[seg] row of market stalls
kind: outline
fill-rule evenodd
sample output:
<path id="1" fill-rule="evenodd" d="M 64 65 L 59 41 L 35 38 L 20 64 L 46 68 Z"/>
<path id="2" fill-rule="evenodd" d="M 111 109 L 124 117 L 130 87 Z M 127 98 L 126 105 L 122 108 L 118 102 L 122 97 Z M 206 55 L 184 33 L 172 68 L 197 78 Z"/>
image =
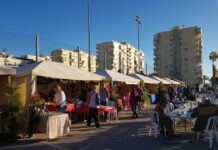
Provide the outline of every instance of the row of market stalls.
<path id="1" fill-rule="evenodd" d="M 136 85 L 140 83 L 140 81 L 144 81 L 146 87 L 150 93 L 156 93 L 158 88 L 159 83 L 162 82 L 166 86 L 173 85 L 171 84 L 177 85 L 181 84 L 177 81 L 166 78 L 164 79 L 154 76 L 151 77 L 139 74 L 132 74 L 126 75 L 110 70 L 100 70 L 95 73 L 91 73 L 62 63 L 54 62 L 38 62 L 19 67 L 15 69 L 8 67 L 4 66 L 0 66 L 0 106 L 3 107 L 9 105 L 9 100 L 6 95 L 7 90 L 6 85 L 14 83 L 18 86 L 18 91 L 22 105 L 24 106 L 25 118 L 28 118 L 30 105 L 31 103 L 31 97 L 35 92 L 39 92 L 42 97 L 47 101 L 51 98 L 51 92 L 53 88 L 57 83 L 61 84 L 64 91 L 66 95 L 67 100 L 76 100 L 78 99 L 87 102 L 88 98 L 89 85 L 89 81 L 102 81 L 105 79 L 109 79 L 114 87 L 118 87 L 119 91 L 120 97 L 124 97 L 127 93 L 132 85 Z"/>
<path id="2" fill-rule="evenodd" d="M 113 82 L 119 82 L 128 85 L 133 85 L 137 84 L 141 81 L 144 81 L 145 85 L 149 92 L 153 93 L 157 92 L 158 85 L 161 81 L 165 86 L 174 85 L 178 85 L 182 83 L 168 78 L 162 78 L 155 76 L 147 76 L 139 74 L 132 74 L 126 75 L 110 70 L 100 70 L 96 72 L 96 74 L 85 71 L 62 63 L 52 62 L 40 62 L 36 63 L 30 64 L 17 68 L 16 70 L 8 67 L 0 66 L 0 77 L 1 75 L 0 82 L 1 82 L 0 91 L 1 100 L 0 105 L 7 105 L 7 99 L 5 95 L 5 89 L 4 85 L 10 84 L 15 80 L 18 87 L 21 98 L 22 104 L 27 107 L 32 94 L 37 91 L 40 91 L 46 95 L 58 81 L 66 84 L 65 90 L 67 90 L 67 96 L 70 97 L 74 96 L 75 97 L 80 96 L 72 93 L 81 93 L 81 90 L 84 90 L 84 86 L 86 82 L 91 81 L 100 81 L 104 79 L 109 79 Z M 74 92 L 70 89 L 74 88 Z M 73 87 L 76 85 L 76 88 Z"/>

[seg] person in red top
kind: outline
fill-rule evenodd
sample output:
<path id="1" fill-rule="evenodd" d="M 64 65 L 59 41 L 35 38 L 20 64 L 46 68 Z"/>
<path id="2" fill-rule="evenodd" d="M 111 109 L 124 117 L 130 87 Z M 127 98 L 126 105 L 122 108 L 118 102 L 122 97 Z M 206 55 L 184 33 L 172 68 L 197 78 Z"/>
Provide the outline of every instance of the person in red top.
<path id="1" fill-rule="evenodd" d="M 132 88 L 131 90 L 130 97 L 130 104 L 133 114 L 132 118 L 138 118 L 138 113 L 137 115 L 136 109 L 138 104 L 139 98 L 138 94 L 139 96 L 139 94 L 136 88 Z"/>

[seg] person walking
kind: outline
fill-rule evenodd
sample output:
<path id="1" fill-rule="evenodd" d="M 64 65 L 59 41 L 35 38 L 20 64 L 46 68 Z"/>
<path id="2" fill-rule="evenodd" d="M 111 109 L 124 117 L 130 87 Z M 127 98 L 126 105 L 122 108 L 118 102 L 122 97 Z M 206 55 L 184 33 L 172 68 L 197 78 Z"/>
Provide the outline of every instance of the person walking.
<path id="1" fill-rule="evenodd" d="M 108 106 L 108 103 L 110 96 L 109 90 L 107 86 L 108 86 L 108 84 L 104 84 L 103 88 L 101 89 L 100 94 L 101 105 L 106 106 Z M 105 111 L 104 116 L 105 122 L 108 122 L 108 119 L 107 121 L 108 117 L 108 113 L 106 112 Z"/>
<path id="2" fill-rule="evenodd" d="M 96 84 L 93 84 L 91 88 L 92 88 L 92 91 L 90 92 L 89 99 L 89 104 L 88 102 L 89 108 L 89 112 L 87 122 L 87 126 L 91 126 L 92 117 L 94 119 L 96 128 L 100 128 L 100 126 L 98 118 L 98 110 L 100 103 L 100 97 L 98 93 L 99 93 L 98 86 L 98 84 L 94 83 Z"/>
<path id="3" fill-rule="evenodd" d="M 139 94 L 136 88 L 132 88 L 130 95 L 130 104 L 133 114 L 132 118 L 138 118 L 138 114 L 137 114 L 136 110 L 138 103 Z"/>
<path id="4" fill-rule="evenodd" d="M 142 105 L 142 101 L 144 94 L 143 90 L 140 86 L 139 84 L 137 87 L 136 85 L 136 89 L 138 93 L 138 106 L 137 104 L 138 108 L 138 114 L 141 114 Z"/>

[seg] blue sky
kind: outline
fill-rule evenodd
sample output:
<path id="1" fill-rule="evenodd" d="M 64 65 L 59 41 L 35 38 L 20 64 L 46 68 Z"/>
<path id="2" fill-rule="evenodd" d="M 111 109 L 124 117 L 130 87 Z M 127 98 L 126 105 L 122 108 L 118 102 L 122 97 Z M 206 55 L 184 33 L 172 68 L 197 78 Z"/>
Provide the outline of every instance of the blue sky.
<path id="1" fill-rule="evenodd" d="M 91 48 L 93 53 L 95 53 L 95 47 L 97 43 L 108 40 L 123 41 L 127 41 L 137 48 L 137 27 L 135 21 L 136 14 L 142 18 L 141 33 L 141 48 L 145 54 L 145 62 L 149 64 L 150 68 L 153 63 L 153 35 L 158 32 L 170 30 L 172 26 L 178 25 L 193 26 L 198 26 L 202 27 L 203 33 L 203 68 L 204 74 L 211 75 L 211 63 L 208 58 L 209 53 L 213 50 L 217 50 L 218 28 L 218 0 L 91 0 L 91 25 L 92 39 Z M 48 55 L 52 49 L 59 48 L 74 48 L 78 45 L 84 49 L 88 49 L 87 18 L 87 0 L 0 0 L 0 49 L 7 48 L 10 54 L 13 54 L 17 56 L 27 53 L 32 54 L 34 53 L 34 36 L 37 32 L 40 37 L 40 52 Z"/>

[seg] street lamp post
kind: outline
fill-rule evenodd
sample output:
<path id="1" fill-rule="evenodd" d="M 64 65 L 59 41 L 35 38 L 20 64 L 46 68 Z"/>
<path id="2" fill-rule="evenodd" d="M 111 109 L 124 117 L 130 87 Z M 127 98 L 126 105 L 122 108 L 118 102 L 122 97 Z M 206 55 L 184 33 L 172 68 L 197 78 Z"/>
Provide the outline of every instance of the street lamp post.
<path id="1" fill-rule="evenodd" d="M 91 47 L 90 49 L 91 45 L 91 38 L 90 23 L 90 0 L 88 0 L 88 49 L 89 53 L 88 60 L 88 68 L 90 73 L 91 71 L 91 49 L 90 51 Z"/>
<path id="2" fill-rule="evenodd" d="M 140 49 L 140 31 L 139 27 L 142 23 L 141 18 L 138 16 L 136 16 L 136 21 L 138 28 L 138 52 Z M 146 70 L 146 72 L 147 72 L 147 71 Z"/>
<path id="3" fill-rule="evenodd" d="M 138 50 L 140 50 L 140 34 L 139 25 L 143 24 L 142 23 L 141 18 L 138 16 L 136 16 L 136 22 L 138 26 Z"/>

